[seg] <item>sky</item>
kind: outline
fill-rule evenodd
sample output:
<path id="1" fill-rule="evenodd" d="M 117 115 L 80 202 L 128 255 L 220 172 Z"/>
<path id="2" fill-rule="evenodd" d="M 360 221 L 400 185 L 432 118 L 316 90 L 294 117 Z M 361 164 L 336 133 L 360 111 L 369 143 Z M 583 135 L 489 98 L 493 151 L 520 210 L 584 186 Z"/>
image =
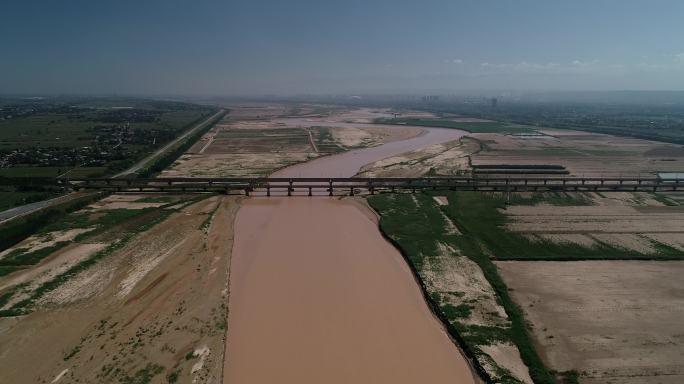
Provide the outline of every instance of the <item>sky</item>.
<path id="1" fill-rule="evenodd" d="M 121 0 L 117 1 L 49 0 L 3 0 L 0 16 L 0 94 L 45 94 L 217 95 L 221 96 L 266 95 L 397 93 L 443 92 L 452 93 L 481 90 L 684 90 L 684 1 L 678 0 L 357 0 L 269 0 L 218 1 L 214 0 Z"/>

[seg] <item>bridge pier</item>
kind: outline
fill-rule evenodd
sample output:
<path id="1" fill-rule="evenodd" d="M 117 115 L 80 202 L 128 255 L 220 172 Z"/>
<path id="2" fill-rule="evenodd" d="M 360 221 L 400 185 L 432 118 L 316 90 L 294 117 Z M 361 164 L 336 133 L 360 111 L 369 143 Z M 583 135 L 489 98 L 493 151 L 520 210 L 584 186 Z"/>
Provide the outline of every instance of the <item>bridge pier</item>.
<path id="1" fill-rule="evenodd" d="M 329 196 L 333 196 L 333 182 L 331 178 L 329 181 L 329 187 L 328 192 L 329 190 Z"/>
<path id="2" fill-rule="evenodd" d="M 312 187 L 308 187 L 308 196 L 312 196 Z"/>
<path id="3" fill-rule="evenodd" d="M 267 185 L 267 197 L 270 197 L 271 196 L 270 185 Z"/>
<path id="4" fill-rule="evenodd" d="M 353 186 L 351 187 L 350 188 L 350 196 L 354 196 L 354 190 Z"/>

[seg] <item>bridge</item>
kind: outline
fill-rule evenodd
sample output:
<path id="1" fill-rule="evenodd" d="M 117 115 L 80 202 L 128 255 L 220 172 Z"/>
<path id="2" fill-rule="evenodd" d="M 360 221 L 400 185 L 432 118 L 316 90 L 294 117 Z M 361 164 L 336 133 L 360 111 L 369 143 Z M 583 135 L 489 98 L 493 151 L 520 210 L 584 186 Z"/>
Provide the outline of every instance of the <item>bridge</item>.
<path id="1" fill-rule="evenodd" d="M 343 178 L 272 178 L 266 177 L 244 178 L 183 177 L 139 178 L 85 178 L 63 179 L 24 179 L 23 183 L 59 185 L 76 190 L 100 190 L 116 192 L 196 193 L 207 192 L 249 195 L 256 192 L 268 196 L 274 193 L 280 195 L 315 195 L 326 194 L 330 195 L 366 193 L 432 190 L 504 192 L 634 192 L 679 191 L 684 184 L 684 179 L 616 177 L 611 178 L 601 177 L 578 178 L 574 177 L 430 177 L 408 178 L 361 178 L 357 177 Z"/>

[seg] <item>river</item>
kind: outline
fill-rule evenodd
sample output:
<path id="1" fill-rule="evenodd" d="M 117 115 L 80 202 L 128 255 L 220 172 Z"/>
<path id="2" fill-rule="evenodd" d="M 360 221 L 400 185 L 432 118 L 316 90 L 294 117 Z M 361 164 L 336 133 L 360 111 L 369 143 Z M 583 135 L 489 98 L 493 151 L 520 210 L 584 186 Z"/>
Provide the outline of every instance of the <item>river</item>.
<path id="1" fill-rule="evenodd" d="M 381 236 L 373 213 L 356 200 L 322 197 L 256 197 L 244 201 L 236 219 L 234 244 L 231 263 L 228 329 L 224 383 L 236 384 L 393 383 L 474 383 L 475 379 L 466 360 L 429 309 L 411 272 L 400 254 Z M 351 176 L 367 163 L 425 146 L 458 138 L 464 132 L 442 129 L 427 129 L 426 134 L 406 140 L 318 159 L 281 170 L 276 177 L 311 176 Z"/>

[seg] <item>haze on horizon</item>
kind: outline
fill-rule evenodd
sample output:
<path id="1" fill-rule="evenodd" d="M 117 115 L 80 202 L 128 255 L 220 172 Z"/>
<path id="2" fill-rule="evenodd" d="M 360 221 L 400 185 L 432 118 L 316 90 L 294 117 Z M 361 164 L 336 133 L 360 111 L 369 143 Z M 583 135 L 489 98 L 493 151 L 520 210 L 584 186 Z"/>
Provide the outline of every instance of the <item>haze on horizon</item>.
<path id="1" fill-rule="evenodd" d="M 3 5 L 3 21 L 0 25 L 0 93 L 28 94 L 251 95 L 276 95 L 338 93 L 402 93 L 432 90 L 448 92 L 494 90 L 684 90 L 684 1 L 670 0 L 497 1 L 493 0 L 451 1 L 447 0 L 415 1 L 220 1 L 212 0 L 190 1 L 167 0 L 100 2 L 77 0 L 64 1 L 8 0 Z"/>

